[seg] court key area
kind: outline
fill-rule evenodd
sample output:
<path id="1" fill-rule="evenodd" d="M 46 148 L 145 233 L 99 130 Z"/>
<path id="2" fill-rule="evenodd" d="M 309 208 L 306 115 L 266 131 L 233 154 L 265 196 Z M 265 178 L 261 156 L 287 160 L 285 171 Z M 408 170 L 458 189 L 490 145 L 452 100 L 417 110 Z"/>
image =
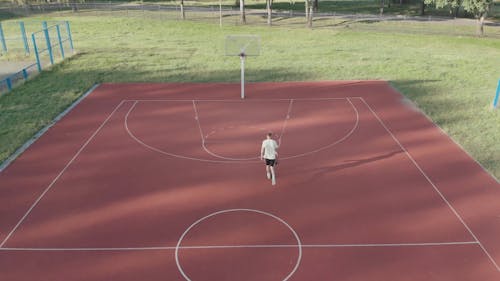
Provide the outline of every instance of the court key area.
<path id="1" fill-rule="evenodd" d="M 119 280 L 184 281 L 228 281 L 232 280 L 289 281 L 500 281 L 500 184 L 439 128 L 385 81 L 327 81 L 321 82 L 247 83 L 245 98 L 240 98 L 240 84 L 225 83 L 131 84 L 101 84 L 0 173 L 0 279 L 12 281 L 44 280 L 85 281 Z M 266 177 L 265 165 L 259 158 L 261 142 L 270 131 L 280 143 L 275 187 Z"/>

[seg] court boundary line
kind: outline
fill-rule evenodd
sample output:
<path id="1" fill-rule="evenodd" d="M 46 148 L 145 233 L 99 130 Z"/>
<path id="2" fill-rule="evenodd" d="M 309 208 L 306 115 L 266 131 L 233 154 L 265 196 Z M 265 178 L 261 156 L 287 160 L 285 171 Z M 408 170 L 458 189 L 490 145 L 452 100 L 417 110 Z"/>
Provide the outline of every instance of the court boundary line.
<path id="1" fill-rule="evenodd" d="M 484 171 L 493 178 L 496 182 L 500 184 L 500 178 L 497 178 L 492 172 L 487 169 L 475 158 L 459 143 L 453 138 L 442 128 L 429 116 L 421 109 L 410 99 L 405 96 L 391 84 L 387 84 L 398 94 L 400 95 L 403 100 L 411 106 L 411 109 L 416 111 L 425 117 L 435 127 L 439 130 L 441 134 L 447 137 L 458 147 Z"/>
<path id="2" fill-rule="evenodd" d="M 211 163 L 234 164 L 257 164 L 262 162 L 256 160 L 252 161 L 236 160 L 222 160 L 199 158 L 181 155 L 165 151 L 145 143 L 143 141 L 133 134 L 128 125 L 128 117 L 138 103 L 142 102 L 144 100 L 131 100 L 125 99 L 124 102 L 135 102 L 133 104 L 125 116 L 124 121 L 124 126 L 129 136 L 139 144 L 155 152 L 176 158 Z M 350 105 L 356 116 L 356 120 L 353 126 L 349 132 L 341 138 L 329 144 L 312 151 L 286 157 L 282 157 L 281 160 L 284 160 L 307 156 L 330 148 L 346 140 L 356 131 L 359 125 L 360 119 L 358 110 L 349 97 L 343 98 L 332 98 L 327 100 L 335 99 L 336 100 L 346 100 Z M 198 100 L 175 100 L 173 101 L 179 101 L 193 103 Z M 289 101 L 292 99 L 280 99 L 283 101 Z M 263 99 L 260 101 L 265 101 L 268 99 Z M 206 100 L 199 100 L 200 101 L 208 101 Z M 241 99 L 236 101 L 241 102 Z M 203 134 L 200 130 L 200 134 L 203 135 Z M 360 99 L 360 97 L 354 97 Z M 304 100 L 303 98 L 298 100 Z M 170 101 L 169 99 L 164 101 Z"/>
<path id="3" fill-rule="evenodd" d="M 257 245 L 214 245 L 192 246 L 162 246 L 140 247 L 103 247 L 75 248 L 38 248 L 20 247 L 0 248 L 0 252 L 3 251 L 47 251 L 51 252 L 64 251 L 141 251 L 164 250 L 175 250 L 176 248 L 183 249 L 217 249 L 262 248 L 297 248 L 299 245 L 285 244 L 277 244 L 261 245 L 255 244 Z M 388 247 L 392 248 L 397 247 L 422 247 L 445 246 L 477 245 L 478 241 L 458 241 L 456 242 L 434 242 L 412 243 L 384 243 L 376 244 L 378 243 L 362 244 L 301 244 L 301 248 L 368 248 L 372 247 L 383 248 Z"/>
<path id="4" fill-rule="evenodd" d="M 379 122 L 390 135 L 395 142 L 397 143 L 414 165 L 424 177 L 437 193 L 462 224 L 469 233 L 472 236 L 488 258 L 498 271 L 500 271 L 500 267 L 486 249 L 471 229 L 452 205 L 433 182 L 407 150 L 400 142 L 385 124 L 364 98 L 360 98 L 363 102 L 376 118 Z"/>
<path id="5" fill-rule="evenodd" d="M 267 98 L 249 99 L 241 100 L 240 98 L 236 99 L 124 99 L 125 102 L 136 102 L 134 101 L 143 102 L 193 102 L 191 101 L 200 102 L 247 102 L 278 101 L 289 101 L 292 99 L 298 101 L 310 101 L 333 100 L 343 100 L 351 98 L 363 99 L 359 96 L 350 96 L 348 97 L 342 97 L 320 98 L 271 98 L 265 99 Z"/>
<path id="6" fill-rule="evenodd" d="M 95 84 L 87 91 L 75 101 L 71 105 L 58 115 L 52 120 L 45 127 L 41 129 L 36 133 L 27 141 L 5 160 L 0 164 L 0 173 L 10 166 L 13 162 L 33 144 L 40 138 L 53 126 L 64 117 L 84 99 L 94 91 L 101 84 Z"/>
<path id="7" fill-rule="evenodd" d="M 4 239 L 0 245 L 0 250 L 4 246 L 14 233 L 24 221 L 43 198 L 47 193 L 75 160 L 80 154 L 94 138 L 105 125 L 111 118 L 114 114 L 122 105 L 124 102 L 123 100 L 116 105 L 114 109 L 94 132 L 67 163 L 63 168 L 45 189 L 38 197 L 35 201 L 25 213 L 14 227 L 8 234 Z"/>
<path id="8" fill-rule="evenodd" d="M 432 186 L 442 199 L 462 223 L 476 241 L 452 242 L 426 243 L 375 244 L 348 244 L 302 245 L 302 247 L 308 247 L 312 248 L 317 247 L 386 247 L 409 246 L 430 246 L 453 245 L 473 245 L 478 244 L 486 255 L 497 269 L 500 270 L 495 261 L 472 231 L 458 213 L 416 162 L 406 149 L 402 145 L 364 98 L 358 98 L 363 102 L 393 139 L 401 148 L 414 165 Z M 87 140 L 70 160 L 57 176 L 32 205 L 18 223 L 7 236 L 0 245 L 0 251 L 92 251 L 123 250 L 164 250 L 175 249 L 175 247 L 148 247 L 126 248 L 11 248 L 3 247 L 17 229 L 46 194 L 57 181 L 71 165 L 85 148 L 95 137 L 99 132 L 107 123 L 122 105 L 131 100 L 122 100 Z M 237 245 L 235 246 L 189 246 L 180 248 L 191 248 L 193 249 L 203 248 L 254 247 L 297 247 L 297 245 Z M 138 100 L 131 106 L 131 110 L 135 106 Z"/>

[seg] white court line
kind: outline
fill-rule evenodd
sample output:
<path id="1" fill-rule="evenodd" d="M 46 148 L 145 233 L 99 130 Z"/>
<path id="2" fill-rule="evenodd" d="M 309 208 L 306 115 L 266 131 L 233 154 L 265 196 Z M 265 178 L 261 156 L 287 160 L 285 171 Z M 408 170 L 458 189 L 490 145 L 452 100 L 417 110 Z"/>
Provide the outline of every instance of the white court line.
<path id="1" fill-rule="evenodd" d="M 272 218 L 284 225 L 290 230 L 297 242 L 294 248 L 298 248 L 298 255 L 296 263 L 294 267 L 291 271 L 283 280 L 284 281 L 288 280 L 291 276 L 295 273 L 299 266 L 302 258 L 302 243 L 298 235 L 294 229 L 285 221 L 281 218 L 273 214 L 261 210 L 251 209 L 227 209 L 212 213 L 203 217 L 199 219 L 188 227 L 180 237 L 177 243 L 175 250 L 175 259 L 178 269 L 183 276 L 187 281 L 192 281 L 189 277 L 184 271 L 181 265 L 179 257 L 179 250 L 181 246 L 182 242 L 184 238 L 190 230 L 203 221 L 212 217 L 222 214 L 237 212 L 248 212 L 255 213 L 267 216 Z"/>
<path id="2" fill-rule="evenodd" d="M 168 152 L 162 150 L 152 146 L 145 143 L 132 133 L 128 125 L 128 118 L 130 114 L 134 109 L 137 104 L 143 100 L 123 100 L 126 101 L 134 101 L 134 103 L 129 110 L 126 115 L 124 121 L 124 126 L 127 132 L 131 138 L 141 145 L 155 152 L 177 158 L 189 160 L 211 163 L 239 164 L 248 164 L 250 163 L 255 164 L 262 162 L 258 160 L 252 161 L 230 160 L 216 160 L 201 158 L 191 157 Z M 353 110 L 356 115 L 356 120 L 352 128 L 346 135 L 334 142 L 318 149 L 300 154 L 279 158 L 282 160 L 291 159 L 299 157 L 307 156 L 330 148 L 344 141 L 348 138 L 355 132 L 358 127 L 359 123 L 359 113 L 356 107 L 349 98 L 335 98 L 338 99 L 342 99 L 348 101 Z M 183 100 L 184 102 L 188 102 L 192 103 L 197 100 Z M 292 99 L 286 99 L 286 101 L 290 101 Z M 202 139 L 204 139 L 202 132 Z M 215 156 L 220 158 L 222 156 Z M 207 101 L 205 100 L 199 100 L 202 101 Z M 293 99 L 296 101 L 298 99 Z"/>
<path id="3" fill-rule="evenodd" d="M 87 140 L 80 148 L 76 153 L 69 161 L 66 165 L 53 180 L 48 186 L 41 194 L 15 226 L 6 237 L 0 245 L 0 248 L 2 248 L 12 235 L 27 217 L 35 207 L 52 187 L 63 174 L 67 169 L 75 160 L 85 148 L 97 134 L 104 126 L 113 115 L 124 102 L 125 101 L 121 101 L 90 137 Z"/>
<path id="4" fill-rule="evenodd" d="M 356 115 L 356 120 L 354 125 L 351 129 L 348 134 L 347 134 L 342 138 L 330 144 L 312 151 L 311 151 L 304 153 L 291 156 L 285 157 L 280 158 L 280 160 L 283 160 L 296 158 L 306 156 L 315 153 L 319 152 L 332 147 L 342 142 L 348 138 L 355 132 L 358 127 L 360 119 L 359 114 L 359 113 L 356 107 L 349 98 L 345 98 L 349 103 L 353 109 Z"/>
<path id="5" fill-rule="evenodd" d="M 434 120 L 418 107 L 415 103 L 399 92 L 400 91 L 393 86 L 394 85 L 389 84 L 389 85 L 401 98 L 405 103 L 410 103 L 411 109 L 417 111 L 427 119 L 433 126 L 439 130 L 441 134 L 446 136 L 448 138 L 468 156 L 473 161 L 479 166 L 494 179 L 500 184 L 500 178 L 496 178 L 496 177 L 492 172 L 487 169 L 477 160 L 459 143 L 453 138 L 445 131 L 439 126 L 436 124 Z"/>
<path id="6" fill-rule="evenodd" d="M 280 133 L 278 141 L 278 145 L 281 146 L 282 139 L 287 125 L 288 121 L 290 118 L 290 116 L 293 104 L 294 99 L 291 99 L 289 105 L 286 117 L 285 116 L 285 120 L 283 124 L 282 129 Z"/>
<path id="7" fill-rule="evenodd" d="M 300 248 L 358 248 L 381 247 L 421 247 L 444 246 L 477 245 L 477 241 L 460 241 L 458 242 L 447 242 L 413 243 L 405 243 L 359 244 L 302 244 Z M 166 250 L 175 250 L 177 246 L 160 246 L 156 247 L 124 247 L 82 248 L 24 248 L 20 247 L 6 248 L 0 248 L 0 251 L 143 251 Z M 224 249 L 267 248 L 297 248 L 299 245 L 279 244 L 271 244 L 267 245 L 215 245 L 193 246 L 179 246 L 178 249 L 186 250 L 193 249 Z"/>
<path id="8" fill-rule="evenodd" d="M 231 161 L 251 160 L 256 159 L 259 157 L 245 158 L 235 158 L 225 157 L 218 155 L 214 153 L 206 147 L 204 134 L 202 129 L 198 112 L 195 100 L 192 101 L 195 115 L 195 120 L 197 121 L 197 125 L 199 129 L 200 135 L 202 142 L 202 147 L 208 154 L 220 159 Z"/>
<path id="9" fill-rule="evenodd" d="M 124 126 L 127 132 L 131 138 L 141 145 L 149 149 L 158 153 L 170 156 L 176 158 L 198 161 L 203 162 L 213 163 L 242 164 L 246 164 L 249 162 L 237 161 L 231 161 L 215 160 L 200 158 L 190 157 L 172 153 L 167 152 L 154 147 L 147 144 L 142 141 L 132 133 L 128 125 L 128 118 L 130 114 L 133 110 L 139 101 L 135 101 L 133 105 L 131 106 L 124 119 Z M 194 100 L 189 100 L 190 103 Z"/>
<path id="10" fill-rule="evenodd" d="M 496 268 L 500 272 L 500 267 L 492 257 L 476 236 L 460 215 L 432 181 L 418 164 L 416 161 L 409 153 L 385 124 L 367 102 L 363 98 L 361 99 L 376 118 L 385 129 L 391 136 L 396 143 L 397 143 L 414 165 L 431 185 L 441 198 L 447 204 L 449 208 L 455 215 L 475 240 Z"/>
<path id="11" fill-rule="evenodd" d="M 203 145 L 205 141 L 205 140 L 202 130 L 199 120 L 199 117 L 195 102 L 196 101 L 192 100 L 193 107 L 195 115 L 195 119 L 197 122 L 200 133 L 201 138 L 202 140 Z"/>
<path id="12" fill-rule="evenodd" d="M 195 113 L 195 118 L 197 121 L 200 132 L 200 133 L 202 140 L 202 146 L 205 151 L 209 154 L 217 158 L 225 160 L 238 161 L 246 161 L 255 160 L 252 162 L 256 162 L 259 160 L 260 156 L 242 158 L 226 157 L 215 153 L 210 150 L 206 147 L 205 140 L 199 117 L 198 111 L 194 100 L 193 101 L 193 105 Z M 287 113 L 285 117 L 284 122 L 280 136 L 279 142 L 281 143 L 281 136 L 283 135 L 285 127 L 286 127 L 287 121 L 290 117 L 290 114 L 293 102 L 293 99 L 290 99 L 290 102 L 288 108 Z"/>
<path id="13" fill-rule="evenodd" d="M 198 111 L 197 109 L 195 100 L 192 101 L 192 102 L 195 115 L 195 120 L 197 121 L 197 125 L 199 130 L 203 149 L 209 154 L 215 156 L 213 157 L 217 157 L 216 155 L 212 154 L 210 150 L 208 150 L 205 144 L 205 139 L 202 128 L 200 123 Z M 228 159 L 226 160 L 230 160 L 232 159 Z"/>
<path id="14" fill-rule="evenodd" d="M 280 98 L 258 99 L 249 99 L 241 100 L 238 96 L 238 99 L 126 99 L 123 101 L 130 102 L 136 102 L 134 101 L 143 102 L 193 102 L 191 101 L 200 102 L 246 102 L 250 102 L 283 101 L 290 101 L 292 98 Z M 362 99 L 362 97 L 352 96 L 354 97 L 343 97 L 321 98 L 293 98 L 294 100 L 299 101 L 311 101 L 332 100 L 345 100 L 351 98 L 355 98 Z"/>
<path id="15" fill-rule="evenodd" d="M 0 165 L 0 172 L 6 169 L 16 159 L 33 144 L 44 135 L 47 131 L 64 117 L 70 112 L 81 102 L 95 90 L 100 84 L 95 84 L 86 92 L 75 101 L 66 109 L 56 117 L 47 125 L 36 133 L 32 138 L 25 143 L 13 153 L 10 157 L 3 161 Z"/>

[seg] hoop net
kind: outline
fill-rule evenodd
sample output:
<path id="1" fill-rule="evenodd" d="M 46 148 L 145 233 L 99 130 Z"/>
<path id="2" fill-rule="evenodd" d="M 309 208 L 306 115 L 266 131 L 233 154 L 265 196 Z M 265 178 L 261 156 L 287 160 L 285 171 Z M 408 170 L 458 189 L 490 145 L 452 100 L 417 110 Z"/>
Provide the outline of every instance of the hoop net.
<path id="1" fill-rule="evenodd" d="M 260 37 L 255 35 L 227 35 L 225 42 L 225 56 L 258 56 L 260 53 Z"/>

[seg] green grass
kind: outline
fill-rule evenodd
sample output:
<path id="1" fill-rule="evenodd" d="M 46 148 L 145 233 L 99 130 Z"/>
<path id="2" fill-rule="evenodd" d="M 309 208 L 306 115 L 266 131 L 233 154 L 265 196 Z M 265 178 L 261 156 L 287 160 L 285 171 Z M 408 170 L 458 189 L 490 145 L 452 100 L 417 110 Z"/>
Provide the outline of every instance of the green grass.
<path id="1" fill-rule="evenodd" d="M 369 31 L 358 31 L 347 28 L 337 29 L 316 29 L 246 26 L 228 26 L 221 28 L 216 24 L 133 18 L 88 17 L 71 17 L 74 41 L 79 52 L 76 56 L 49 70 L 0 98 L 0 160 L 4 160 L 37 131 L 45 125 L 95 83 L 106 82 L 200 82 L 239 81 L 239 59 L 223 56 L 223 43 L 225 35 L 234 33 L 257 34 L 262 37 L 262 56 L 247 61 L 247 77 L 249 81 L 341 80 L 346 79 L 388 79 L 395 87 L 412 100 L 440 126 L 496 176 L 500 178 L 500 113 L 490 109 L 497 82 L 500 62 L 500 43 L 499 39 L 389 33 Z"/>

